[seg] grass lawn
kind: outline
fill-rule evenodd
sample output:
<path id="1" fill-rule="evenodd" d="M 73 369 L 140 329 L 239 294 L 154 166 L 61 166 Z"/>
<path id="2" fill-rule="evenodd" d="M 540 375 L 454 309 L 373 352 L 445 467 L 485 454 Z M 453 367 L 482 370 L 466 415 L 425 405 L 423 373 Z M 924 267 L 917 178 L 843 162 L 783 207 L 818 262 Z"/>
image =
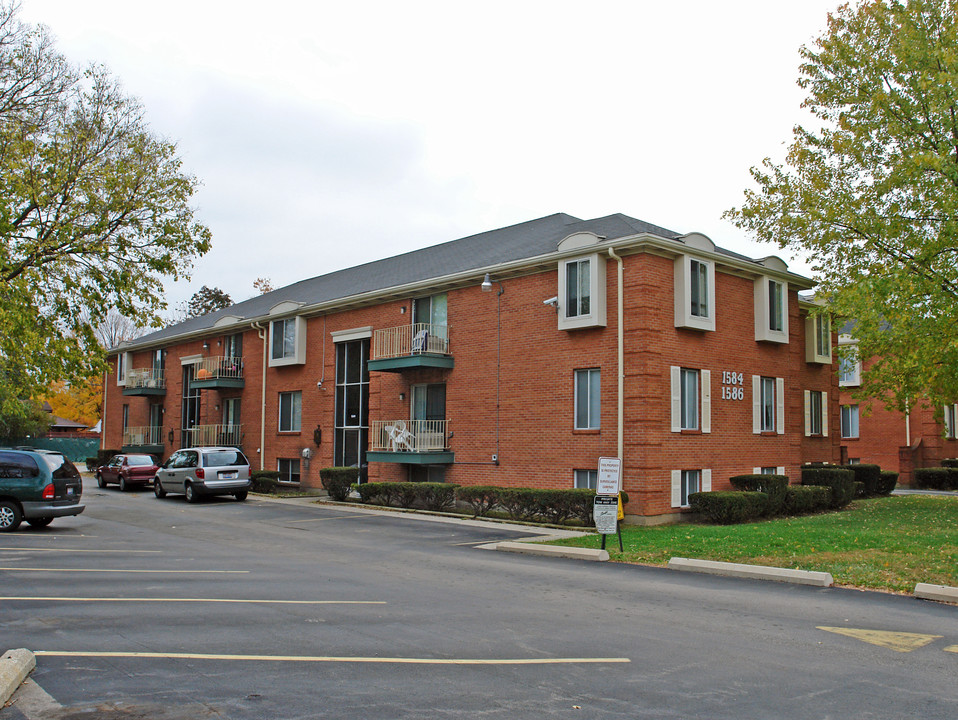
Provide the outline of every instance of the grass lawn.
<path id="1" fill-rule="evenodd" d="M 624 552 L 619 552 L 617 536 L 608 536 L 606 546 L 613 561 L 664 566 L 672 556 L 830 572 L 838 585 L 911 593 L 918 582 L 958 586 L 958 496 L 906 495 L 854 501 L 843 511 L 730 526 L 691 524 L 650 527 L 622 526 Z M 552 543 L 599 548 L 601 539 L 594 535 Z"/>

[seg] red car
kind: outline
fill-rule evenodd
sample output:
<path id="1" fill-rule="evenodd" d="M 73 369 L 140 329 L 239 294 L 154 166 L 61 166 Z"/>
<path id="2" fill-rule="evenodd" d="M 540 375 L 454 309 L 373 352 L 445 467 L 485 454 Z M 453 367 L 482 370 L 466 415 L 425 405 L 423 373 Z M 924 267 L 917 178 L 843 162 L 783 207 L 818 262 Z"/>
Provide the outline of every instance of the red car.
<path id="1" fill-rule="evenodd" d="M 96 477 L 99 488 L 104 488 L 110 483 L 118 483 L 122 492 L 135 485 L 145 485 L 151 482 L 157 471 L 159 469 L 152 456 L 144 454 L 119 454 L 112 457 L 107 464 L 96 469 Z"/>

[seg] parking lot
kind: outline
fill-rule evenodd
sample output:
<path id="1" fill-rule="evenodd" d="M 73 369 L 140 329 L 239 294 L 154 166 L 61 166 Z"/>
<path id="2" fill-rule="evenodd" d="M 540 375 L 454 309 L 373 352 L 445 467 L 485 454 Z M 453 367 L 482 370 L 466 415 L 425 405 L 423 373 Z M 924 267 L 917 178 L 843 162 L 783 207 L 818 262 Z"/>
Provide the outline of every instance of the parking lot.
<path id="1" fill-rule="evenodd" d="M 43 717 L 261 718 L 458 717 L 822 717 L 827 714 L 867 717 L 907 716 L 918 702 L 926 719 L 958 715 L 958 696 L 953 680 L 958 663 L 956 608 L 892 596 L 672 574 L 667 570 L 526 557 L 480 549 L 490 543 L 529 535 L 504 526 L 440 523 L 394 514 L 368 514 L 334 506 L 220 498 L 190 506 L 180 496 L 157 500 L 149 490 L 127 493 L 86 483 L 86 513 L 0 537 L 0 623 L 5 648 L 26 647 L 36 653 L 38 665 L 32 677 L 43 693 L 0 712 L 0 720 Z M 842 625 L 932 634 L 938 639 L 907 655 L 816 629 Z"/>

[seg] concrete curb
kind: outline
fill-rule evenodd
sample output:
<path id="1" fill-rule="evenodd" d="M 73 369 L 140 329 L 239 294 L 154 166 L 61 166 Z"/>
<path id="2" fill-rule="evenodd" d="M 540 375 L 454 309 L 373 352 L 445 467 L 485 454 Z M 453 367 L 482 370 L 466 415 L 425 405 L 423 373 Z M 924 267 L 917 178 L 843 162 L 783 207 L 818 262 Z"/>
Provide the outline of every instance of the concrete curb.
<path id="1" fill-rule="evenodd" d="M 667 565 L 670 569 L 736 577 L 740 577 L 800 584 L 822 587 L 829 587 L 833 585 L 833 578 L 830 573 L 787 569 L 772 567 L 672 557 Z"/>
<path id="2" fill-rule="evenodd" d="M 27 649 L 22 648 L 7 651 L 0 659 L 0 706 L 4 705 L 19 687 L 36 665 L 35 655 Z"/>
<path id="3" fill-rule="evenodd" d="M 536 543 L 504 542 L 498 542 L 495 550 L 535 555 L 594 561 L 600 562 L 609 560 L 609 555 L 607 551 L 597 549 L 544 545 Z"/>
<path id="4" fill-rule="evenodd" d="M 958 603 L 958 587 L 953 587 L 923 583 L 919 583 L 915 585 L 914 594 L 917 598 L 952 603 Z"/>

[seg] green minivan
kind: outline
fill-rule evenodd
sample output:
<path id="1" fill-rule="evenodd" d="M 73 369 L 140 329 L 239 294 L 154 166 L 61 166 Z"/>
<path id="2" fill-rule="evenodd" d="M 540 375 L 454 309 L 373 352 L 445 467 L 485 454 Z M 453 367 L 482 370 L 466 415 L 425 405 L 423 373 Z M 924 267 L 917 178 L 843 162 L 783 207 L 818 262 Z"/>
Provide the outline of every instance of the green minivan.
<path id="1" fill-rule="evenodd" d="M 0 448 L 0 532 L 11 532 L 17 529 L 24 519 L 34 527 L 47 526 L 56 517 L 77 515 L 86 508 L 80 502 L 82 491 L 82 481 L 78 469 L 61 453 L 30 448 Z"/>

